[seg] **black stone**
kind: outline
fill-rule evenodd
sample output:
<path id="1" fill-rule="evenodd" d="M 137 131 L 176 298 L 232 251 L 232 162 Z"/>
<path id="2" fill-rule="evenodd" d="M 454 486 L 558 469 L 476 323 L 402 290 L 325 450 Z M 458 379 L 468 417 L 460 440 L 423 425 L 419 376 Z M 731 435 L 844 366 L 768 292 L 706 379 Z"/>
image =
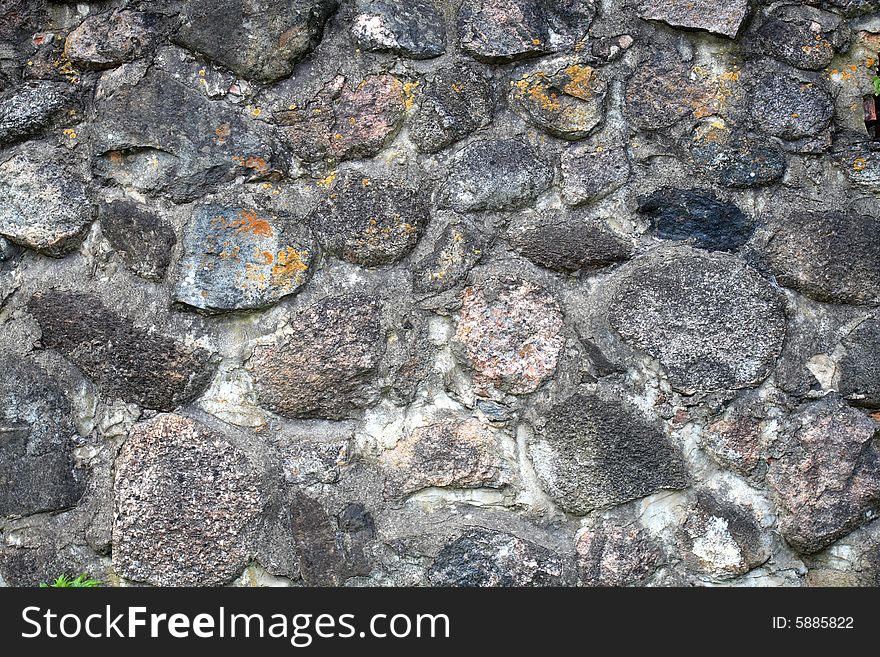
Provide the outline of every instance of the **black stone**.
<path id="1" fill-rule="evenodd" d="M 127 268 L 140 277 L 157 282 L 162 280 L 170 263 L 176 237 L 174 230 L 157 215 L 144 206 L 130 201 L 114 201 L 100 205 L 99 216 L 102 233 L 113 249 L 119 253 Z"/>

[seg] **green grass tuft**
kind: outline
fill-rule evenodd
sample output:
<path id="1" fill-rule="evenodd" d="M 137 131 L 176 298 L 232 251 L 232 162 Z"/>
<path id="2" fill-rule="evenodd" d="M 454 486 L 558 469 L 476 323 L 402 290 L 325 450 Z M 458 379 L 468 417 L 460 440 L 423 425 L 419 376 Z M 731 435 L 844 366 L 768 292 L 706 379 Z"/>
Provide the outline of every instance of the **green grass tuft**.
<path id="1" fill-rule="evenodd" d="M 39 588 L 48 588 L 52 587 L 57 588 L 90 588 L 99 587 L 103 584 L 97 580 L 89 578 L 87 574 L 82 574 L 74 579 L 69 579 L 66 575 L 62 574 L 54 580 L 51 584 L 41 583 Z"/>

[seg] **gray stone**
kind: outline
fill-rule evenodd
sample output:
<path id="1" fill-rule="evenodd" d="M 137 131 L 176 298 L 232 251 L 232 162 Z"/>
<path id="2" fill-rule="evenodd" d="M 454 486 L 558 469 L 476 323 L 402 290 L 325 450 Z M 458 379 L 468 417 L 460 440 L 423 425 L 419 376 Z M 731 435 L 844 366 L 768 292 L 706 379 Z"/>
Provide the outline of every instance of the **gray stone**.
<path id="1" fill-rule="evenodd" d="M 569 205 L 576 206 L 595 201 L 607 196 L 626 184 L 631 174 L 631 164 L 626 147 L 622 146 L 605 147 L 594 144 L 579 144 L 568 148 L 563 153 L 561 159 L 562 183 L 561 193 L 564 202 Z"/>
<path id="2" fill-rule="evenodd" d="M 513 216 L 506 232 L 506 238 L 513 248 L 535 264 L 558 271 L 592 270 L 629 259 L 632 253 L 632 246 L 609 230 L 600 220 L 562 210 L 540 210 L 523 212 Z"/>
<path id="3" fill-rule="evenodd" d="M 840 374 L 839 391 L 851 404 L 873 408 L 880 408 L 880 319 L 868 318 L 857 326 L 843 338 L 842 344 L 846 351 L 839 364 Z"/>
<path id="4" fill-rule="evenodd" d="M 781 149 L 771 143 L 763 142 L 737 135 L 732 135 L 726 130 L 712 128 L 695 136 L 690 145 L 690 155 L 699 170 L 713 180 L 725 186 L 735 188 L 751 188 L 765 186 L 779 181 L 785 173 L 787 164 L 785 155 Z"/>
<path id="5" fill-rule="evenodd" d="M 297 486 L 310 486 L 318 483 L 331 484 L 339 481 L 342 466 L 348 463 L 350 450 L 348 441 L 335 440 L 327 442 L 321 442 L 298 440 L 283 449 L 282 466 L 286 480 Z"/>
<path id="6" fill-rule="evenodd" d="M 413 250 L 430 220 L 430 211 L 427 199 L 421 191 L 403 186 L 394 181 L 371 177 L 351 171 L 329 189 L 323 201 L 310 216 L 308 220 L 322 246 L 331 254 L 351 263 L 371 267 L 393 264 Z"/>
<path id="7" fill-rule="evenodd" d="M 18 357 L 2 354 L 4 376 L 0 380 L 0 516 L 25 515 L 58 510 L 75 506 L 83 494 L 86 482 L 83 470 L 77 466 L 73 452 L 77 439 L 70 402 L 62 387 L 36 364 Z"/>
<path id="8" fill-rule="evenodd" d="M 121 257 L 127 268 L 137 275 L 145 279 L 158 282 L 163 280 L 177 240 L 173 228 L 160 217 L 144 206 L 133 202 L 118 200 L 100 205 L 99 216 L 102 234 L 111 246 Z"/>
<path id="9" fill-rule="evenodd" d="M 489 124 L 492 118 L 493 104 L 489 83 L 481 72 L 473 65 L 461 62 L 452 67 L 439 69 L 433 78 L 426 82 L 421 92 L 409 126 L 410 139 L 419 151 L 425 153 L 435 153 Z"/>
<path id="10" fill-rule="evenodd" d="M 75 365 L 110 399 L 117 397 L 149 409 L 170 410 L 194 400 L 207 386 L 213 375 L 213 365 L 210 354 L 203 349 L 186 345 L 170 337 L 135 326 L 130 320 L 111 311 L 96 297 L 80 293 L 52 291 L 34 295 L 27 305 L 28 312 L 36 319 L 41 331 L 43 348 L 56 350 Z"/>
<path id="11" fill-rule="evenodd" d="M 156 15 L 133 11 L 121 10 L 108 13 L 89 16 L 77 27 L 68 34 L 64 47 L 64 53 L 75 65 L 89 69 L 103 69 L 112 68 L 142 56 L 154 46 L 161 18 Z"/>
<path id="12" fill-rule="evenodd" d="M 5 262 L 14 258 L 18 251 L 14 244 L 13 244 L 4 238 L 0 237 L 0 262 Z"/>
<path id="13" fill-rule="evenodd" d="M 820 79 L 797 73 L 792 69 L 774 68 L 757 73 L 751 81 L 749 119 L 754 122 L 757 128 L 773 136 L 790 141 L 816 137 L 828 128 L 834 113 L 833 101 Z"/>
<path id="14" fill-rule="evenodd" d="M 758 472 L 759 465 L 763 460 L 763 435 L 771 428 L 766 420 L 761 400 L 747 398 L 731 405 L 722 417 L 706 425 L 699 437 L 700 446 L 720 465 L 743 476 L 749 476 Z"/>
<path id="15" fill-rule="evenodd" d="M 872 303 L 880 300 L 880 220 L 852 212 L 803 212 L 778 218 L 772 225 L 772 237 L 767 247 L 766 257 L 780 284 L 794 289 L 811 298 L 821 301 L 844 303 Z"/>
<path id="16" fill-rule="evenodd" d="M 876 0 L 820 0 L 820 4 L 827 9 L 832 10 L 837 10 L 848 16 L 856 16 L 880 10 L 880 3 Z"/>
<path id="17" fill-rule="evenodd" d="M 662 489 L 683 489 L 689 483 L 682 456 L 662 432 L 652 426 L 633 408 L 619 402 L 610 402 L 590 394 L 576 393 L 564 401 L 554 404 L 545 414 L 528 447 L 529 455 L 542 487 L 558 506 L 568 513 L 584 515 L 595 509 L 612 506 L 643 497 Z"/>
<path id="18" fill-rule="evenodd" d="M 596 12 L 593 3 L 586 0 L 464 0 L 458 12 L 458 29 L 461 48 L 476 58 L 490 63 L 502 63 L 570 49 L 585 38 L 589 27 Z"/>
<path id="19" fill-rule="evenodd" d="M 541 70 L 523 76 L 513 82 L 510 97 L 510 106 L 526 120 L 554 136 L 568 140 L 584 139 L 604 122 L 605 100 L 608 86 L 601 72 L 583 63 L 573 63 L 556 70 L 547 71 Z"/>
<path id="20" fill-rule="evenodd" d="M 733 0 L 726 2 L 719 0 L 637 0 L 636 6 L 639 16 L 645 19 L 662 21 L 670 26 L 705 31 L 715 34 L 732 38 L 737 36 L 751 9 L 750 0 Z"/>
<path id="21" fill-rule="evenodd" d="M 51 82 L 32 82 L 15 89 L 13 93 L 0 102 L 0 144 L 7 144 L 33 135 L 47 126 L 66 109 L 73 107 L 69 91 L 62 84 Z"/>
<path id="22" fill-rule="evenodd" d="M 463 280 L 474 265 L 482 258 L 485 247 L 485 240 L 475 228 L 464 220 L 447 224 L 437 239 L 431 252 L 413 264 L 413 288 L 416 293 L 423 294 L 439 293 L 453 288 Z"/>
<path id="23" fill-rule="evenodd" d="M 460 150 L 452 157 L 451 170 L 442 192 L 443 202 L 457 211 L 466 212 L 485 210 L 500 210 L 521 208 L 531 203 L 552 183 L 552 170 L 531 147 L 517 140 L 486 140 L 471 143 Z"/>
<path id="24" fill-rule="evenodd" d="M 174 300 L 205 312 L 223 312 L 266 308 L 283 298 L 297 293 L 308 280 L 317 255 L 317 247 L 308 229 L 289 217 L 282 217 L 255 207 L 212 204 L 196 207 L 184 235 L 183 245 L 184 251 L 176 276 Z"/>
<path id="25" fill-rule="evenodd" d="M 76 169 L 64 166 L 65 152 L 41 145 L 14 150 L 11 158 L 0 164 L 0 235 L 15 243 L 53 257 L 62 257 L 77 247 L 97 212 L 90 194 Z"/>
<path id="26" fill-rule="evenodd" d="M 247 564 L 248 554 L 243 535 L 246 527 L 257 519 L 266 502 L 255 464 L 225 436 L 194 420 L 171 414 L 163 414 L 135 426 L 116 459 L 114 485 L 113 563 L 118 573 L 129 579 L 159 586 L 223 585 L 239 574 Z"/>
<path id="27" fill-rule="evenodd" d="M 634 260 L 614 292 L 609 309 L 609 323 L 626 342 L 660 361 L 674 389 L 690 394 L 699 390 L 736 389 L 756 386 L 770 373 L 781 350 L 785 331 L 784 301 L 781 293 L 755 271 L 733 257 L 719 253 L 709 254 L 681 247 Z"/>
<path id="28" fill-rule="evenodd" d="M 301 58 L 315 47 L 322 37 L 325 22 L 337 7 L 337 0 L 191 0 L 182 7 L 182 25 L 173 39 L 184 47 L 201 53 L 234 71 L 239 76 L 264 82 L 272 82 L 290 75 Z"/>
<path id="29" fill-rule="evenodd" d="M 778 454 L 770 463 L 767 482 L 775 496 L 779 513 L 779 528 L 786 540 L 799 552 L 814 553 L 826 547 L 873 517 L 880 506 L 880 447 L 877 440 L 878 424 L 860 411 L 848 407 L 833 394 L 820 401 L 807 406 L 791 417 L 783 428 L 777 447 Z"/>
<path id="30" fill-rule="evenodd" d="M 352 34 L 359 47 L 368 51 L 386 51 L 398 54 L 414 59 L 429 59 L 442 55 L 446 49 L 446 37 L 444 20 L 432 3 L 426 0 L 414 0 L 404 3 L 385 0 L 357 0 L 356 13 L 352 25 Z"/>
<path id="31" fill-rule="evenodd" d="M 456 539 L 445 545 L 437 556 L 428 573 L 429 582 L 435 586 L 482 587 L 558 586 L 566 583 L 567 576 L 565 564 L 558 554 L 547 548 L 507 533 L 480 528 L 472 528 Z"/>
<path id="32" fill-rule="evenodd" d="M 635 524 L 624 525 L 614 521 L 606 521 L 587 528 L 578 538 L 576 548 L 581 583 L 586 586 L 617 587 L 640 585 L 650 578 L 663 563 L 663 555 L 658 545 L 644 529 Z"/>
<path id="33" fill-rule="evenodd" d="M 796 67 L 811 70 L 822 70 L 830 64 L 836 51 L 844 51 L 849 44 L 850 32 L 846 24 L 837 15 L 819 10 L 812 7 L 790 5 L 775 9 L 757 31 L 757 45 L 764 53 L 781 61 Z"/>
<path id="34" fill-rule="evenodd" d="M 261 345 L 256 347 L 248 365 L 254 379 L 260 405 L 289 419 L 312 417 L 334 419 L 350 417 L 376 401 L 378 393 L 373 385 L 381 353 L 383 338 L 379 303 L 362 295 L 346 295 L 322 299 L 299 310 L 291 320 L 292 333 L 277 345 Z"/>

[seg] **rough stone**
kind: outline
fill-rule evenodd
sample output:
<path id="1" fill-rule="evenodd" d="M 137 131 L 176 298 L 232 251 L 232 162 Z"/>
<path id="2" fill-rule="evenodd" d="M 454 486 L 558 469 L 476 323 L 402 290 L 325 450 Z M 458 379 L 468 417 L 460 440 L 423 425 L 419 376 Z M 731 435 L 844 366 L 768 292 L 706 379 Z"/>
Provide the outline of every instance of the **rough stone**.
<path id="1" fill-rule="evenodd" d="M 610 402 L 589 394 L 576 393 L 567 399 L 552 406 L 544 416 L 529 447 L 529 454 L 542 487 L 558 506 L 568 513 L 583 515 L 595 509 L 619 504 L 642 497 L 663 489 L 682 489 L 688 484 L 688 478 L 682 457 L 666 436 L 637 413 L 635 409 L 619 402 Z"/>
<path id="2" fill-rule="evenodd" d="M 595 13 L 594 3 L 583 0 L 464 0 L 458 12 L 458 31 L 461 48 L 481 61 L 493 63 L 507 62 L 570 49 L 585 38 Z"/>
<path id="3" fill-rule="evenodd" d="M 589 528 L 578 537 L 576 548 L 581 584 L 588 586 L 611 587 L 632 586 L 642 584 L 651 577 L 663 561 L 663 555 L 658 545 L 645 530 L 637 525 L 623 525 L 609 520 Z"/>
<path id="4" fill-rule="evenodd" d="M 819 136 L 829 125 L 834 114 L 833 100 L 819 79 L 809 78 L 804 74 L 796 74 L 792 69 L 780 70 L 775 68 L 755 74 L 750 94 L 749 117 L 759 129 L 773 136 L 790 141 Z"/>
<path id="5" fill-rule="evenodd" d="M 43 348 L 56 350 L 80 369 L 109 398 L 120 398 L 150 409 L 167 411 L 192 401 L 206 388 L 213 374 L 213 366 L 209 352 L 200 348 L 187 346 L 171 337 L 135 326 L 132 321 L 111 311 L 98 298 L 85 294 L 60 291 L 35 294 L 26 307 L 40 326 Z"/>
<path id="6" fill-rule="evenodd" d="M 830 64 L 836 51 L 842 50 L 849 45 L 850 32 L 839 16 L 810 7 L 790 5 L 775 9 L 757 31 L 758 46 L 766 54 L 788 64 L 799 68 L 818 71 L 823 69 Z"/>
<path id="7" fill-rule="evenodd" d="M 5 262 L 10 260 L 17 255 L 17 248 L 10 242 L 0 236 L 0 262 Z"/>
<path id="8" fill-rule="evenodd" d="M 180 261 L 174 292 L 175 301 L 206 312 L 222 312 L 265 308 L 297 292 L 309 280 L 318 249 L 307 228 L 288 217 L 281 217 L 258 208 L 209 204 L 194 209 L 183 239 L 184 253 Z"/>
<path id="9" fill-rule="evenodd" d="M 461 62 L 454 66 L 440 69 L 424 86 L 419 95 L 415 111 L 409 123 L 409 137 L 419 151 L 425 153 L 436 153 L 490 123 L 492 117 L 493 105 L 489 83 L 481 72 L 473 65 Z"/>
<path id="10" fill-rule="evenodd" d="M 675 389 L 688 393 L 700 390 L 733 389 L 755 387 L 768 375 L 780 353 L 785 332 L 784 298 L 771 284 L 747 265 L 728 255 L 703 253 L 679 246 L 656 256 L 648 256 L 633 262 L 614 293 L 609 309 L 609 323 L 626 342 L 659 360 Z"/>
<path id="11" fill-rule="evenodd" d="M 369 177 L 352 171 L 329 189 L 323 201 L 309 217 L 309 222 L 322 245 L 329 253 L 349 262 L 367 267 L 372 267 L 393 264 L 413 250 L 430 220 L 430 212 L 426 197 L 422 192 L 401 185 L 395 181 Z"/>
<path id="12" fill-rule="evenodd" d="M 118 200 L 100 205 L 99 216 L 102 234 L 114 250 L 119 253 L 127 268 L 137 275 L 145 279 L 157 282 L 161 282 L 171 261 L 172 253 L 177 241 L 173 228 L 159 216 L 142 205 L 129 201 Z"/>
<path id="13" fill-rule="evenodd" d="M 325 442 L 304 441 L 300 440 L 293 443 L 283 450 L 283 456 L 282 467 L 287 481 L 298 486 L 309 486 L 319 483 L 330 484 L 335 483 L 339 480 L 342 466 L 349 461 L 349 442 L 336 440 Z"/>
<path id="14" fill-rule="evenodd" d="M 711 128 L 696 135 L 690 145 L 690 155 L 699 170 L 712 179 L 725 186 L 735 188 L 751 188 L 769 185 L 780 180 L 785 173 L 787 165 L 785 155 L 781 149 L 770 143 L 760 142 L 741 136 L 731 136 L 728 131 Z"/>
<path id="15" fill-rule="evenodd" d="M 636 4 L 639 16 L 647 20 L 657 20 L 674 27 L 706 31 L 715 34 L 732 38 L 737 36 L 751 9 L 750 0 L 733 0 L 727 3 L 716 0 L 637 0 Z"/>
<path id="16" fill-rule="evenodd" d="M 18 88 L 0 103 L 0 144 L 7 144 L 33 135 L 50 124 L 64 110 L 72 107 L 70 92 L 62 84 L 51 82 L 33 82 Z"/>
<path id="17" fill-rule="evenodd" d="M 435 586 L 476 587 L 556 586 L 565 583 L 565 565 L 559 555 L 547 548 L 507 533 L 478 528 L 473 528 L 443 547 L 428 572 L 429 582 Z"/>
<path id="18" fill-rule="evenodd" d="M 35 147 L 22 147 L 14 151 L 11 158 L 0 164 L 0 235 L 15 243 L 53 257 L 62 257 L 77 247 L 94 218 L 96 209 L 91 200 L 89 192 L 76 169 L 64 166 L 63 151 L 40 145 Z"/>
<path id="19" fill-rule="evenodd" d="M 524 75 L 513 83 L 510 98 L 511 107 L 525 119 L 554 136 L 569 140 L 583 139 L 604 122 L 605 100 L 608 86 L 602 74 L 590 66 L 576 62 L 553 72 L 540 71 Z"/>
<path id="20" fill-rule="evenodd" d="M 773 234 L 766 250 L 767 259 L 780 284 L 794 289 L 811 298 L 821 301 L 844 303 L 872 303 L 880 300 L 880 220 L 856 213 L 826 212 L 797 212 L 777 219 L 772 226 Z"/>
<path id="21" fill-rule="evenodd" d="M 133 60 L 145 54 L 155 43 L 158 24 L 160 20 L 158 16 L 134 11 L 122 10 L 107 14 L 99 14 L 87 17 L 80 25 L 68 34 L 64 47 L 64 53 L 75 65 L 90 69 L 103 69 L 112 68 Z"/>
<path id="22" fill-rule="evenodd" d="M 701 436 L 701 446 L 721 465 L 743 476 L 748 476 L 756 471 L 762 456 L 761 441 L 765 426 L 764 422 L 746 409 L 741 410 L 734 408 L 726 416 L 707 425 Z"/>
<path id="23" fill-rule="evenodd" d="M 182 25 L 173 39 L 184 47 L 201 53 L 234 71 L 239 76 L 264 82 L 272 82 L 290 75 L 301 58 L 315 47 L 321 39 L 325 22 L 337 7 L 337 0 L 208 0 L 193 0 L 182 6 Z"/>
<path id="24" fill-rule="evenodd" d="M 561 193 L 563 201 L 569 205 L 576 206 L 592 202 L 607 196 L 626 184 L 631 174 L 631 165 L 627 149 L 622 146 L 605 147 L 587 143 L 575 145 L 565 150 L 561 157 L 562 184 Z"/>
<path id="25" fill-rule="evenodd" d="M 377 373 L 383 334 L 379 303 L 360 294 L 326 298 L 305 307 L 296 312 L 291 324 L 292 332 L 280 345 L 261 345 L 256 347 L 249 363 L 261 406 L 288 418 L 314 417 L 332 419 L 343 419 L 372 404 L 377 399 L 377 392 L 371 385 Z"/>
<path id="26" fill-rule="evenodd" d="M 416 293 L 423 294 L 439 293 L 453 288 L 464 280 L 470 270 L 483 256 L 485 240 L 475 228 L 465 221 L 457 221 L 448 223 L 434 244 L 432 251 L 413 264 L 413 288 Z"/>
<path id="27" fill-rule="evenodd" d="M 233 579 L 247 564 L 248 553 L 243 541 L 243 530 L 260 515 L 265 502 L 256 468 L 247 455 L 220 433 L 191 419 L 171 414 L 164 414 L 135 426 L 116 459 L 114 484 L 113 563 L 117 571 L 130 580 L 163 586 L 222 585 Z"/>
<path id="28" fill-rule="evenodd" d="M 486 427 L 476 420 L 468 420 L 461 422 L 449 420 L 415 429 L 392 449 L 384 452 L 378 460 L 386 472 L 385 494 L 389 497 L 403 496 L 431 487 L 465 489 L 486 487 L 499 488 L 509 483 L 511 476 L 510 469 L 503 457 L 503 446 L 497 431 Z"/>
<path id="29" fill-rule="evenodd" d="M 563 317 L 558 303 L 547 291 L 532 283 L 513 277 L 493 279 L 484 285 L 467 287 L 462 294 L 462 305 L 452 344 L 454 354 L 472 370 L 477 392 L 489 396 L 491 389 L 499 389 L 514 394 L 525 394 L 533 392 L 554 372 L 564 343 L 562 335 Z"/>
<path id="30" fill-rule="evenodd" d="M 651 223 L 651 232 L 658 238 L 668 240 L 687 241 L 700 248 L 712 251 L 736 251 L 750 239 L 755 229 L 755 222 L 734 204 L 721 201 L 710 190 L 685 190 L 664 188 L 639 200 L 638 211 L 648 217 Z"/>
<path id="31" fill-rule="evenodd" d="M 851 404 L 873 408 L 880 408 L 880 319 L 868 318 L 857 326 L 843 338 L 842 343 L 846 351 L 839 364 L 840 374 L 839 391 Z"/>
<path id="32" fill-rule="evenodd" d="M 832 394 L 819 402 L 809 405 L 791 417 L 779 440 L 777 456 L 770 463 L 767 482 L 775 495 L 779 512 L 779 528 L 785 539 L 799 552 L 809 553 L 817 552 L 864 523 L 875 514 L 880 503 L 880 446 L 877 439 L 878 425 L 862 412 L 848 407 Z"/>
<path id="33" fill-rule="evenodd" d="M 599 220 L 564 211 L 541 210 L 521 212 L 513 217 L 506 232 L 506 239 L 519 253 L 536 264 L 557 271 L 591 270 L 626 260 L 631 256 L 632 246 L 613 233 Z"/>
<path id="34" fill-rule="evenodd" d="M 415 0 L 404 4 L 380 0 L 358 0 L 356 7 L 357 12 L 352 25 L 352 34 L 359 47 L 368 51 L 387 51 L 414 59 L 430 59 L 444 54 L 446 47 L 445 24 L 443 18 L 431 2 L 424 0 Z"/>
<path id="35" fill-rule="evenodd" d="M 345 77 L 340 75 L 328 82 L 315 97 L 302 107 L 275 112 L 275 120 L 282 128 L 288 142 L 297 155 L 308 162 L 331 159 L 339 161 L 373 156 L 380 152 L 396 134 L 402 125 L 408 102 L 407 88 L 401 80 L 389 74 L 369 75 L 353 87 L 347 84 Z"/>
<path id="36" fill-rule="evenodd" d="M 552 170 L 531 147 L 517 140 L 485 140 L 472 143 L 459 150 L 453 157 L 450 171 L 442 193 L 444 203 L 457 211 L 466 212 L 485 210 L 507 210 L 523 207 L 534 201 L 552 182 Z"/>
<path id="37" fill-rule="evenodd" d="M 83 470 L 77 466 L 72 450 L 78 445 L 70 401 L 60 385 L 35 363 L 3 354 L 4 375 L 0 381 L 0 516 L 25 515 L 58 510 L 74 506 L 83 494 L 86 482 Z"/>

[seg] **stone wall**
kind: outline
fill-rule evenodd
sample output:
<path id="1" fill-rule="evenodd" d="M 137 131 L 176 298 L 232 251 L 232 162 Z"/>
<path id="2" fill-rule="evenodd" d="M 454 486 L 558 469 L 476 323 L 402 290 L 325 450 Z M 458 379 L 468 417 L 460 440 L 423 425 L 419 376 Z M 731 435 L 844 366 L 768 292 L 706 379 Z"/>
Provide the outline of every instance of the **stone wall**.
<path id="1" fill-rule="evenodd" d="M 762 2 L 743 0 L 273 0 L 114 1 L 0 0 L 0 583 L 31 586 L 59 575 L 85 573 L 113 585 L 880 585 L 880 218 L 880 148 L 864 123 L 880 46 L 880 1 Z"/>

